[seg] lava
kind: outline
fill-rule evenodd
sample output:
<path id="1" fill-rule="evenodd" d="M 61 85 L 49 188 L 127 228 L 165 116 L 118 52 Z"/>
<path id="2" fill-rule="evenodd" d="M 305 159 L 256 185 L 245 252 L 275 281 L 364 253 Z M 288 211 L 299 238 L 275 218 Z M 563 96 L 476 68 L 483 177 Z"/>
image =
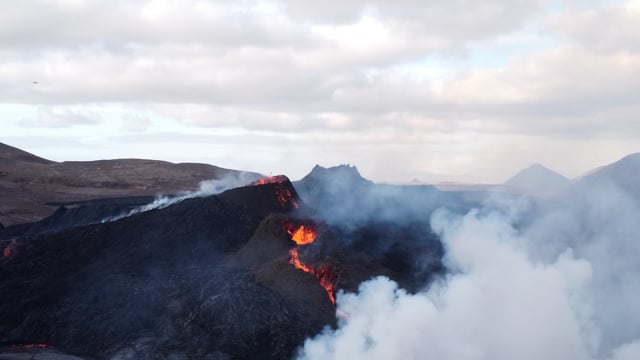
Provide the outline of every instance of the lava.
<path id="1" fill-rule="evenodd" d="M 296 228 L 290 224 L 284 224 L 287 231 L 291 236 L 292 240 L 298 245 L 304 245 L 309 244 L 314 242 L 316 235 L 315 230 L 307 226 L 306 228 L 302 225 Z"/>
<path id="2" fill-rule="evenodd" d="M 277 187 L 276 190 L 275 194 L 278 201 L 284 209 L 288 204 L 291 204 L 294 208 L 298 209 L 299 205 L 293 198 L 293 196 L 292 192 L 288 189 Z"/>
<path id="3" fill-rule="evenodd" d="M 293 198 L 293 194 L 290 189 L 286 188 L 282 185 L 288 182 L 288 178 L 283 175 L 278 175 L 276 176 L 264 177 L 252 183 L 251 185 L 256 186 L 264 185 L 269 184 L 277 184 L 275 191 L 275 195 L 277 200 L 284 209 L 289 205 L 290 205 L 297 209 L 299 205 L 295 199 Z"/>
<path id="4" fill-rule="evenodd" d="M 278 175 L 274 176 L 264 177 L 252 183 L 252 185 L 256 186 L 261 185 L 276 183 L 284 183 L 289 180 L 286 176 L 282 175 Z"/>
<path id="5" fill-rule="evenodd" d="M 326 291 L 332 304 L 335 304 L 334 285 L 336 280 L 335 275 L 329 266 L 323 265 L 317 268 L 310 267 L 301 261 L 299 255 L 299 250 L 300 246 L 310 244 L 314 242 L 316 237 L 316 231 L 310 226 L 301 225 L 297 227 L 285 222 L 284 227 L 291 236 L 291 238 L 297 245 L 297 246 L 289 250 L 290 259 L 289 261 L 295 268 L 311 274 L 315 276 L 319 280 L 320 284 Z"/>
<path id="6" fill-rule="evenodd" d="M 17 244 L 15 240 L 15 239 L 10 241 L 9 245 L 6 246 L 3 251 L 3 256 L 9 258 L 7 257 L 11 257 L 17 255 Z"/>

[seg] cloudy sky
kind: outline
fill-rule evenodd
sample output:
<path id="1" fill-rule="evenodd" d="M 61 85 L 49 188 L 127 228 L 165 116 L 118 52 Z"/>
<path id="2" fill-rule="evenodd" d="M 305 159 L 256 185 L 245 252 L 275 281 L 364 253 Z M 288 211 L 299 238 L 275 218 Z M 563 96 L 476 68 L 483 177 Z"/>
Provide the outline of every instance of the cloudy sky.
<path id="1" fill-rule="evenodd" d="M 0 141 L 55 160 L 78 160 L 130 157 L 199 162 L 300 178 L 316 163 L 326 166 L 343 163 L 356 164 L 365 176 L 380 181 L 444 181 L 500 182 L 535 161 L 572 177 L 640 149 L 640 1 L 556 0 L 346 0 L 331 2 L 316 0 L 231 1 L 161 0 L 0 0 L 0 137 Z"/>

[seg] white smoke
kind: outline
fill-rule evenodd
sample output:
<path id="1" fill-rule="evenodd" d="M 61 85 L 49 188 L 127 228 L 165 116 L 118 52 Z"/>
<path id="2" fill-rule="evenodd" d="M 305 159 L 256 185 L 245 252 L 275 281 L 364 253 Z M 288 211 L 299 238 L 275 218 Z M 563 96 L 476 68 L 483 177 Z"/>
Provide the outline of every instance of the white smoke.
<path id="1" fill-rule="evenodd" d="M 452 272 L 446 279 L 417 294 L 408 294 L 388 278 L 380 277 L 361 284 L 357 294 L 339 293 L 337 297 L 338 312 L 349 314 L 339 318 L 337 330 L 326 329 L 319 335 L 306 341 L 298 357 L 304 359 L 434 359 L 479 360 L 599 359 L 622 360 L 640 359 L 640 323 L 636 320 L 640 315 L 635 304 L 637 298 L 637 271 L 627 274 L 618 274 L 619 283 L 611 285 L 613 269 L 618 270 L 619 265 L 606 266 L 603 261 L 614 262 L 620 258 L 628 270 L 637 269 L 639 253 L 612 255 L 612 250 L 618 246 L 610 242 L 619 238 L 605 232 L 594 233 L 588 224 L 578 232 L 573 224 L 551 225 L 548 213 L 520 232 L 512 224 L 520 212 L 512 209 L 502 210 L 472 210 L 465 216 L 454 215 L 445 211 L 437 211 L 431 218 L 432 227 L 441 237 L 446 249 L 445 263 Z M 537 238 L 533 241 L 529 236 L 548 235 L 562 228 L 562 241 L 553 242 L 554 251 L 545 251 L 545 258 L 534 251 L 550 240 Z M 638 226 L 619 219 L 607 228 L 620 225 L 627 236 L 637 235 Z M 599 210 L 611 212 L 610 208 L 602 206 L 598 209 L 590 208 L 590 216 L 599 217 Z M 611 290 L 616 290 L 623 299 L 614 299 Z M 564 220 L 579 221 L 577 213 Z M 593 255 L 594 249 L 605 250 L 605 254 Z M 604 204 L 624 204 L 613 200 Z M 631 314 L 626 320 L 622 318 L 625 312 Z M 624 328 L 615 328 L 616 320 Z M 601 205 L 602 199 L 593 198 Z M 622 306 L 614 310 L 609 306 Z"/>
<path id="2" fill-rule="evenodd" d="M 187 192 L 172 196 L 162 195 L 157 196 L 153 202 L 140 206 L 122 214 L 101 220 L 102 223 L 114 221 L 134 215 L 156 209 L 162 209 L 181 202 L 187 199 L 215 195 L 234 188 L 246 186 L 259 179 L 259 176 L 249 173 L 234 173 L 218 179 L 207 180 L 199 183 L 199 189 L 191 192 Z"/>

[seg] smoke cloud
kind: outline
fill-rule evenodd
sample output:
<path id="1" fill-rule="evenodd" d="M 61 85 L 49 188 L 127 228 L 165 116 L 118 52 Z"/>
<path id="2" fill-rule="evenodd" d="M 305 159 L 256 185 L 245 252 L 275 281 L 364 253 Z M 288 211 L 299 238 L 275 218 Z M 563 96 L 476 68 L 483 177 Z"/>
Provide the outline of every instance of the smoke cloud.
<path id="1" fill-rule="evenodd" d="M 160 195 L 152 202 L 133 209 L 126 213 L 104 219 L 100 222 L 107 222 L 114 221 L 140 213 L 156 209 L 162 209 L 190 198 L 205 197 L 218 194 L 230 189 L 238 187 L 246 186 L 260 178 L 256 174 L 240 172 L 230 174 L 218 179 L 207 180 L 200 182 L 198 190 L 191 192 L 187 192 L 177 195 Z"/>
<path id="2" fill-rule="evenodd" d="M 529 201 L 493 202 L 488 206 L 462 215 L 439 209 L 430 218 L 431 227 L 440 236 L 446 251 L 444 260 L 449 270 L 447 277 L 416 294 L 410 294 L 388 278 L 380 277 L 362 283 L 357 293 L 338 293 L 338 329 L 327 329 L 305 342 L 298 355 L 299 359 L 505 359 L 588 359 L 627 360 L 640 358 L 640 317 L 634 303 L 640 293 L 638 254 L 640 250 L 637 221 L 640 211 L 637 198 L 611 184 L 593 186 L 578 186 L 552 202 L 533 207 Z"/>

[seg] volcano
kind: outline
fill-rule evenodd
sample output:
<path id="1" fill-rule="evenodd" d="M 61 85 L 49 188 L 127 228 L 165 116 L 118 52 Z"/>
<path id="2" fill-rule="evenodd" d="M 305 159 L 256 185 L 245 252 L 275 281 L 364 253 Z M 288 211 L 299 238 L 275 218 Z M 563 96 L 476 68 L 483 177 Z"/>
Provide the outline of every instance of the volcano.
<path id="1" fill-rule="evenodd" d="M 145 196 L 99 199 L 64 205 L 50 216 L 39 221 L 0 228 L 0 262 L 0 342 L 14 350 L 26 344 L 42 344 L 51 349 L 87 359 L 254 359 L 290 358 L 306 338 L 319 332 L 324 326 L 336 327 L 335 296 L 341 291 L 354 291 L 361 282 L 378 275 L 386 275 L 409 289 L 419 289 L 443 272 L 441 243 L 424 222 L 431 208 L 449 199 L 432 188 L 409 189 L 380 186 L 358 176 L 336 177 L 333 170 L 324 171 L 318 168 L 295 186 L 284 176 L 260 179 L 249 185 L 209 196 L 188 198 L 169 206 L 136 213 L 129 210 L 153 200 Z M 358 190 L 348 194 L 333 185 L 346 179 L 356 181 Z M 412 197 L 415 202 L 398 212 L 398 196 Z M 338 218 L 327 214 L 353 212 L 358 207 L 358 216 Z M 132 214 L 112 221 L 100 221 L 118 214 Z M 428 205 L 422 201 L 440 202 Z"/>

